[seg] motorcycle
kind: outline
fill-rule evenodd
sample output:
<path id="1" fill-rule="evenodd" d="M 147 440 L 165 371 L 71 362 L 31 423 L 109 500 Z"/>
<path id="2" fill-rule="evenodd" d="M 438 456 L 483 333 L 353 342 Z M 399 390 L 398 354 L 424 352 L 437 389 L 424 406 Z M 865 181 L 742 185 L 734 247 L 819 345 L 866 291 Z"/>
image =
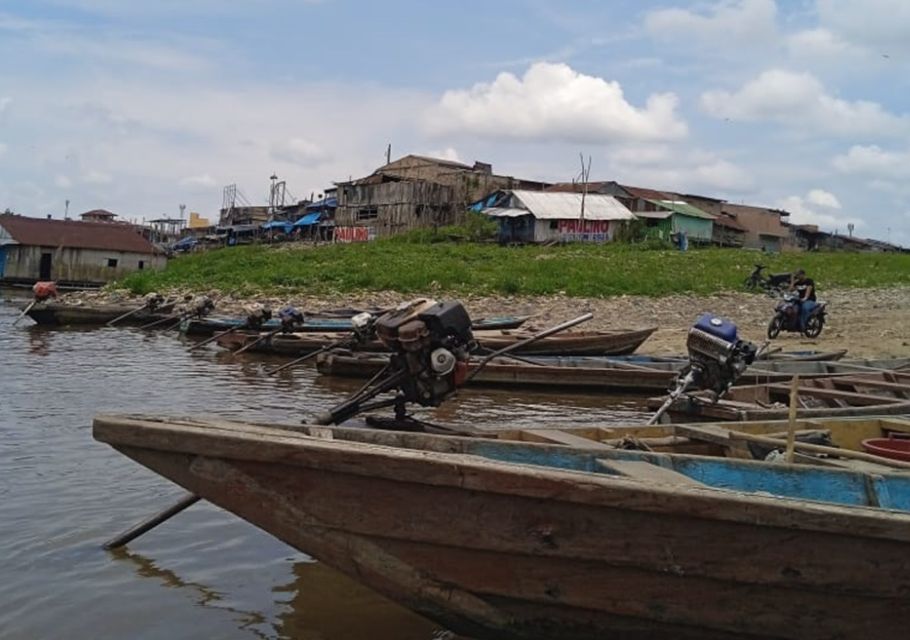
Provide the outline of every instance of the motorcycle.
<path id="1" fill-rule="evenodd" d="M 775 309 L 775 314 L 768 326 L 767 334 L 769 339 L 775 339 L 781 331 L 794 332 L 800 332 L 808 338 L 815 338 L 822 332 L 826 319 L 826 302 L 816 302 L 816 306 L 811 310 L 807 319 L 805 328 L 800 328 L 800 298 L 795 294 L 785 294 Z"/>
<path id="2" fill-rule="evenodd" d="M 764 290 L 770 294 L 774 294 L 784 290 L 790 286 L 791 280 L 791 273 L 785 273 L 766 275 L 762 272 L 767 266 L 755 263 L 755 268 L 751 274 L 744 280 L 743 285 L 747 290 L 756 291 L 760 289 Z"/>

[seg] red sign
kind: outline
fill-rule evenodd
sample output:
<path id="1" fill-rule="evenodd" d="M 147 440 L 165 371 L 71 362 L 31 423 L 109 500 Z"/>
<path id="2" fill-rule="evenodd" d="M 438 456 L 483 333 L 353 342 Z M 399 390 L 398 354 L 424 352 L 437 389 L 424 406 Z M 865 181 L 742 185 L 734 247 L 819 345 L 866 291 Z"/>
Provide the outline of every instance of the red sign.
<path id="1" fill-rule="evenodd" d="M 609 220 L 574 220 L 559 220 L 558 225 L 558 233 L 561 240 L 566 241 L 605 242 L 610 241 L 609 230 Z"/>
<path id="2" fill-rule="evenodd" d="M 367 242 L 375 239 L 375 233 L 373 228 L 369 227 L 354 226 L 352 227 L 335 227 L 334 234 L 334 241 L 342 243 Z"/>

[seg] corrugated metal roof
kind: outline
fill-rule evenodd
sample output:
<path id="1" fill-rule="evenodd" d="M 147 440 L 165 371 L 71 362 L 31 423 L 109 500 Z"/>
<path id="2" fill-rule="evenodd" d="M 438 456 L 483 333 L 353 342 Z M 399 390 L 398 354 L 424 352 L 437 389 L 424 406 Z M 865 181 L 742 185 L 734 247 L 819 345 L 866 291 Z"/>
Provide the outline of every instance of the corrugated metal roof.
<path id="1" fill-rule="evenodd" d="M 526 209 L 499 207 L 490 207 L 482 210 L 482 214 L 494 217 L 518 217 L 526 215 L 532 215 L 530 211 Z"/>
<path id="2" fill-rule="evenodd" d="M 538 219 L 581 219 L 581 210 L 582 194 L 578 193 L 558 192 L 544 192 L 521 190 L 510 191 L 516 200 L 522 205 Z M 584 201 L 584 220 L 631 220 L 636 217 L 614 197 L 607 195 L 588 193 Z"/>
<path id="3" fill-rule="evenodd" d="M 688 216 L 711 220 L 716 217 L 683 201 L 665 200 L 652 200 L 648 199 L 649 202 L 665 208 L 675 213 Z"/>
<path id="4" fill-rule="evenodd" d="M 16 215 L 2 214 L 0 218 L 0 224 L 16 242 L 22 245 L 34 246 L 93 249 L 151 254 L 156 253 L 155 248 L 131 225 L 116 223 L 101 223 L 34 218 Z"/>

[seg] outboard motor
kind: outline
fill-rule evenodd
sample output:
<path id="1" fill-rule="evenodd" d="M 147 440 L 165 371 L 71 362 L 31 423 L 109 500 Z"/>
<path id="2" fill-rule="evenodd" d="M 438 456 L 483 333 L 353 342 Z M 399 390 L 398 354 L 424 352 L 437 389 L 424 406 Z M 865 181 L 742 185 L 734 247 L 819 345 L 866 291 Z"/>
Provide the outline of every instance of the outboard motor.
<path id="1" fill-rule="evenodd" d="M 647 423 L 656 424 L 677 398 L 690 389 L 713 391 L 715 401 L 724 395 L 756 357 L 757 349 L 752 343 L 739 338 L 737 328 L 732 322 L 710 314 L 703 314 L 690 329 L 687 338 L 688 364 L 679 374 L 676 385 L 662 405 Z"/>
<path id="2" fill-rule="evenodd" d="M 400 387 L 406 401 L 426 406 L 437 406 L 456 389 L 465 378 L 469 353 L 473 343 L 470 317 L 460 302 L 437 302 L 430 300 L 419 300 L 381 316 L 375 323 L 376 334 L 380 341 L 392 350 L 393 354 L 390 360 L 390 369 L 395 372 L 406 372 Z"/>
<path id="3" fill-rule="evenodd" d="M 290 333 L 298 329 L 304 322 L 304 314 L 292 306 L 287 306 L 278 311 L 277 317 L 280 323 L 280 331 L 283 333 Z"/>
<path id="4" fill-rule="evenodd" d="M 362 391 L 330 411 L 316 417 L 316 424 L 337 424 L 363 411 L 382 406 L 394 406 L 397 420 L 405 420 L 405 403 L 414 403 L 423 406 L 438 406 L 466 380 L 468 356 L 475 346 L 469 315 L 459 301 L 437 302 L 433 300 L 420 299 L 403 305 L 378 317 L 361 314 L 352 319 L 356 335 L 363 337 L 369 331 L 393 352 L 383 375 Z M 398 391 L 392 400 L 366 403 L 380 394 L 392 390 Z"/>
<path id="5" fill-rule="evenodd" d="M 202 318 L 209 314 L 215 307 L 214 302 L 207 296 L 202 295 L 195 298 L 188 302 L 185 311 L 185 317 L 190 318 Z"/>
<path id="6" fill-rule="evenodd" d="M 739 339 L 736 325 L 729 321 L 711 314 L 703 314 L 689 331 L 687 341 L 687 348 L 689 359 L 689 367 L 693 374 L 693 386 L 705 390 L 711 390 L 718 396 L 723 395 L 734 383 L 754 360 L 757 352 L 753 343 Z"/>
<path id="7" fill-rule="evenodd" d="M 257 303 L 246 306 L 245 309 L 246 317 L 243 326 L 245 328 L 258 331 L 262 328 L 265 323 L 272 318 L 272 311 L 270 307 Z"/>
<path id="8" fill-rule="evenodd" d="M 143 309 L 150 311 L 154 311 L 160 307 L 165 302 L 165 298 L 160 293 L 154 292 L 150 292 L 143 297 L 143 303 L 144 301 Z"/>

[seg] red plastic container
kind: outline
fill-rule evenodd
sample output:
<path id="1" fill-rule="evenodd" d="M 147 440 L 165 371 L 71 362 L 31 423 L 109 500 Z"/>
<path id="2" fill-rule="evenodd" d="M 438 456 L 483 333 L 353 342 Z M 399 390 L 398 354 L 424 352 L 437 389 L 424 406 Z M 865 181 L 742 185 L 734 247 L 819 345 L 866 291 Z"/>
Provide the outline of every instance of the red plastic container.
<path id="1" fill-rule="evenodd" d="M 906 461 L 910 461 L 910 439 L 902 438 L 874 438 L 862 440 L 862 446 L 866 452 L 876 455 L 891 459 Z"/>

